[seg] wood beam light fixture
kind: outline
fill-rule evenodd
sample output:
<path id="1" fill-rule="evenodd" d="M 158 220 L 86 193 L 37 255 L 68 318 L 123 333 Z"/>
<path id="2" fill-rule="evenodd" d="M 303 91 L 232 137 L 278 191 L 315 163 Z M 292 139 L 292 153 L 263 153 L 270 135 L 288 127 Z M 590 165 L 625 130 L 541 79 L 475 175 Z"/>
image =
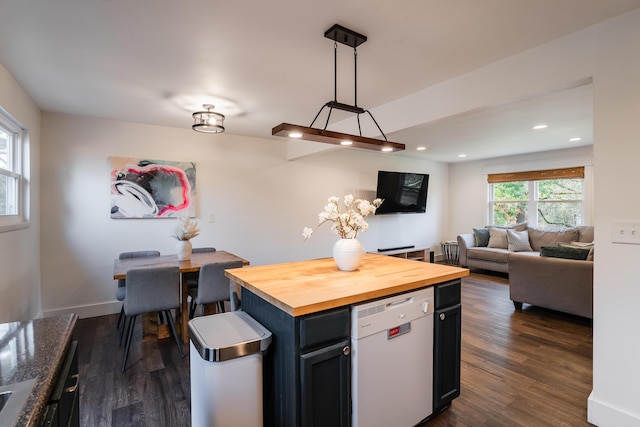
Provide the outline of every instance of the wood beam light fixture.
<path id="1" fill-rule="evenodd" d="M 334 99 L 324 104 L 320 109 L 309 127 L 286 123 L 282 123 L 272 128 L 272 135 L 277 136 L 301 139 L 305 140 L 387 152 L 401 151 L 405 149 L 405 144 L 388 141 L 386 136 L 376 121 L 371 112 L 362 108 L 357 105 L 357 47 L 366 41 L 368 37 L 336 24 L 324 33 L 325 37 L 334 41 Z M 354 49 L 354 105 L 345 104 L 337 101 L 337 46 L 339 42 Z M 333 108 L 356 114 L 359 134 L 355 135 L 327 130 Z M 360 122 L 360 114 L 368 114 L 385 140 L 363 137 Z M 312 127 L 324 109 L 329 107 L 329 110 L 324 127 L 321 129 Z"/>

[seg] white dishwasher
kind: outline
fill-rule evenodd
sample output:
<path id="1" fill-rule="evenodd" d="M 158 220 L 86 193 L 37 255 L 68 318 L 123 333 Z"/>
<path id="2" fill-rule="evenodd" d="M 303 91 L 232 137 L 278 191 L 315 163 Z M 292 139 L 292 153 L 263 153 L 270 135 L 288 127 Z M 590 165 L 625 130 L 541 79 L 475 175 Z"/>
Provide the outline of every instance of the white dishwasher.
<path id="1" fill-rule="evenodd" d="M 352 306 L 352 427 L 413 427 L 433 412 L 433 328 L 434 294 L 433 287 L 359 305 Z"/>

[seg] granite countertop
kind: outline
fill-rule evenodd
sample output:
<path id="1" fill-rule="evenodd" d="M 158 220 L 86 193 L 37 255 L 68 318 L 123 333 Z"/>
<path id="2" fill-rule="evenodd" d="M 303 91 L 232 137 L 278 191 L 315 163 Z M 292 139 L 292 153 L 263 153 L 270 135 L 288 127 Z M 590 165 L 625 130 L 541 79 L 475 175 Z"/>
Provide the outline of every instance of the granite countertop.
<path id="1" fill-rule="evenodd" d="M 470 275 L 469 270 L 445 265 L 405 259 L 385 255 L 365 254 L 358 270 L 349 272 L 340 271 L 332 258 L 327 258 L 297 262 L 225 270 L 227 277 L 292 316 L 299 316 L 410 291 Z"/>
<path id="2" fill-rule="evenodd" d="M 68 314 L 54 317 L 38 319 L 29 321 L 0 324 L 0 387 L 32 379 L 36 380 L 35 385 L 20 415 L 17 425 L 24 426 L 38 426 L 53 388 L 55 380 L 64 358 L 65 352 L 70 341 L 77 318 L 76 314 Z"/>

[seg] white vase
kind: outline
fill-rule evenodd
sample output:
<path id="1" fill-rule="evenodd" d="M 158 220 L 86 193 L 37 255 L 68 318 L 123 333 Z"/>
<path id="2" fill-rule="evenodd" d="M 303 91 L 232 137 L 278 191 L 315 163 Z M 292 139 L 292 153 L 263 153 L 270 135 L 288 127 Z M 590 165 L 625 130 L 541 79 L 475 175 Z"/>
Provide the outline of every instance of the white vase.
<path id="1" fill-rule="evenodd" d="M 364 254 L 364 249 L 358 240 L 354 238 L 355 239 L 341 239 L 336 242 L 333 247 L 333 257 L 339 269 L 345 271 L 352 271 L 358 269 Z"/>
<path id="2" fill-rule="evenodd" d="M 192 252 L 192 245 L 190 241 L 188 240 L 184 240 L 186 241 L 178 241 L 176 247 L 178 259 L 180 261 L 185 261 L 190 259 Z"/>

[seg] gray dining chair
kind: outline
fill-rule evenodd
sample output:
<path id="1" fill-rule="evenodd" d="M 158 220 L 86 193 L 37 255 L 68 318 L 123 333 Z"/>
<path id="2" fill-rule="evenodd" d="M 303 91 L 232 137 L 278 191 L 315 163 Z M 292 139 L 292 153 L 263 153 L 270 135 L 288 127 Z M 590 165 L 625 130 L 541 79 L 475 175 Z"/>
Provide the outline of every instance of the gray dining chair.
<path id="1" fill-rule="evenodd" d="M 193 289 L 197 288 L 199 275 L 199 272 L 189 272 L 187 273 L 183 273 L 183 283 L 187 285 L 188 289 Z M 193 248 L 192 253 L 205 253 L 216 252 L 216 248 L 212 247 L 199 247 L 197 248 Z M 193 305 L 193 299 L 192 302 Z"/>
<path id="2" fill-rule="evenodd" d="M 190 318 L 193 318 L 198 305 L 203 306 L 203 312 L 205 304 L 217 303 L 219 312 L 225 312 L 224 301 L 230 301 L 231 297 L 231 284 L 229 279 L 225 276 L 224 271 L 227 269 L 240 268 L 244 265 L 242 261 L 238 260 L 218 263 L 212 263 L 203 265 L 200 270 L 198 284 L 197 288 L 189 289 L 189 293 L 192 299 L 190 314 Z"/>
<path id="3" fill-rule="evenodd" d="M 180 276 L 179 267 L 159 267 L 132 269 L 126 272 L 126 294 L 124 302 L 125 324 L 128 319 L 128 330 L 122 366 L 122 373 L 125 370 L 136 318 L 139 314 L 156 312 L 163 313 L 167 320 L 176 341 L 180 355 L 184 357 L 181 344 L 176 332 L 174 320 L 170 310 L 180 308 Z"/>
<path id="4" fill-rule="evenodd" d="M 148 251 L 140 251 L 124 252 L 119 254 L 119 259 L 129 259 L 143 257 L 152 257 L 161 256 L 159 251 Z M 118 286 L 116 296 L 117 300 L 123 302 L 125 297 L 125 293 L 126 279 L 118 279 Z M 120 314 L 118 320 L 117 327 L 121 329 L 121 324 L 124 319 L 124 304 L 121 308 Z"/>

